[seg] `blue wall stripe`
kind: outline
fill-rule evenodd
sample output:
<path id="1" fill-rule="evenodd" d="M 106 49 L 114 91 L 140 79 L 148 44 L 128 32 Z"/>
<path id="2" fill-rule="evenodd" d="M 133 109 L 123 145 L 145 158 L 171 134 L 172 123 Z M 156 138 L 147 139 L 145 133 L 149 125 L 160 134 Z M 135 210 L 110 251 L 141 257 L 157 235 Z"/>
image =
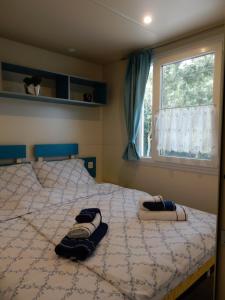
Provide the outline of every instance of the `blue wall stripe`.
<path id="1" fill-rule="evenodd" d="M 0 145 L 0 159 L 13 159 L 26 158 L 26 145 Z"/>

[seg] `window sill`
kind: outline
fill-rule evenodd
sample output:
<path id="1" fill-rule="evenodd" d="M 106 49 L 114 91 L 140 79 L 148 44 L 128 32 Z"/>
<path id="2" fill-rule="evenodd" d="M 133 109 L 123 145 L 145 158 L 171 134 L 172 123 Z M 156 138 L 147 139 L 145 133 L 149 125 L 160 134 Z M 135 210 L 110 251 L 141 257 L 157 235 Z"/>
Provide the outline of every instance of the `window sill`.
<path id="1" fill-rule="evenodd" d="M 202 174 L 207 175 L 218 176 L 219 174 L 219 169 L 214 167 L 206 167 L 195 165 L 190 165 L 179 163 L 166 162 L 154 161 L 152 158 L 142 157 L 138 163 L 150 167 L 148 166 L 154 167 L 167 169 L 171 170 L 175 170 L 184 172 L 188 172 Z"/>

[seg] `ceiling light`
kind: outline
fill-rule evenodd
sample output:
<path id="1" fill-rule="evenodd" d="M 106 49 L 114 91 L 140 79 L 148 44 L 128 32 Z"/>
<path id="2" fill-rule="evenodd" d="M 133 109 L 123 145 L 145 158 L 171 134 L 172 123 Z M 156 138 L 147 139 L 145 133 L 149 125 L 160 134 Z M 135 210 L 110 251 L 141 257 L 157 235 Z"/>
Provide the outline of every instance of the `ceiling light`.
<path id="1" fill-rule="evenodd" d="M 202 48 L 199 50 L 203 53 L 207 51 L 207 48 Z"/>
<path id="2" fill-rule="evenodd" d="M 73 48 L 68 48 L 68 52 L 73 53 L 77 50 Z"/>
<path id="3" fill-rule="evenodd" d="M 143 23 L 147 25 L 151 23 L 152 21 L 152 17 L 150 15 L 146 15 L 145 17 L 144 15 L 143 22 Z"/>

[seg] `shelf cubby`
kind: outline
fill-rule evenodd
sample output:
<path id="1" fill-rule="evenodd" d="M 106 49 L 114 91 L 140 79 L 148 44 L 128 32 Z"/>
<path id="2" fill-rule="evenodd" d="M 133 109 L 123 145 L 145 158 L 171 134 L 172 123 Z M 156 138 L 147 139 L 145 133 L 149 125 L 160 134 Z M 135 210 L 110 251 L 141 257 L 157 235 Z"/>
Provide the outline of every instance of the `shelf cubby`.
<path id="1" fill-rule="evenodd" d="M 43 70 L 40 70 L 3 62 L 1 63 L 0 94 L 0 98 L 36 101 L 73 105 L 92 106 L 94 107 L 106 104 L 107 91 L 106 90 L 106 83 L 98 81 L 94 81 L 87 79 L 64 74 L 56 73 Z M 23 81 L 23 79 L 28 76 L 37 76 L 42 78 L 41 85 L 40 94 L 37 96 L 26 94 Z M 92 94 L 92 98 L 90 102 L 84 100 L 84 93 Z"/>

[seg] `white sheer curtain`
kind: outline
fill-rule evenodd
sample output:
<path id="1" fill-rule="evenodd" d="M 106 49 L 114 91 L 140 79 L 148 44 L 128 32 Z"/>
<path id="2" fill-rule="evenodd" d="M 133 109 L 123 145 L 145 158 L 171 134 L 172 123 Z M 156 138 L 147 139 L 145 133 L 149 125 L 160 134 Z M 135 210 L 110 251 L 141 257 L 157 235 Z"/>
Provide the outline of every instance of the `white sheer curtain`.
<path id="1" fill-rule="evenodd" d="M 186 107 L 166 109 L 161 109 L 157 117 L 156 128 L 157 132 L 158 146 L 158 151 L 179 152 L 184 152 L 196 155 L 200 153 L 208 155 L 211 157 L 216 154 L 217 148 L 216 116 L 216 110 L 214 105 L 209 105 L 207 106 L 202 106 Z"/>

